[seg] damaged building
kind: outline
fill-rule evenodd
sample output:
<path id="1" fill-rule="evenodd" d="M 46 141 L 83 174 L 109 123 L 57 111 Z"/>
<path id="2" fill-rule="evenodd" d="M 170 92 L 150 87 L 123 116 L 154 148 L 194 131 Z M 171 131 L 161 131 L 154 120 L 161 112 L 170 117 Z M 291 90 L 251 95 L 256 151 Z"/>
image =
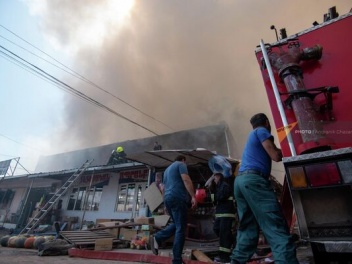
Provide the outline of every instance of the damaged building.
<path id="1" fill-rule="evenodd" d="M 67 230 L 78 230 L 95 224 L 97 219 L 118 220 L 131 219 L 140 216 L 146 216 L 152 213 L 146 202 L 145 194 L 148 187 L 155 179 L 155 174 L 169 166 L 176 154 L 186 154 L 188 158 L 189 171 L 195 186 L 202 186 L 212 173 L 208 166 L 208 159 L 215 154 L 231 157 L 231 148 L 234 144 L 232 136 L 226 123 L 194 129 L 176 132 L 159 136 L 133 140 L 64 153 L 41 157 L 34 173 L 25 175 L 6 177 L 0 182 L 0 224 L 6 228 L 21 230 L 42 211 L 44 205 L 53 204 L 45 215 L 40 220 L 40 226 L 50 228 L 54 222 L 65 223 Z M 125 163 L 113 165 L 106 165 L 113 150 L 120 146 L 124 148 L 129 160 Z M 205 208 L 198 210 L 198 214 L 211 215 L 211 211 Z M 156 141 L 162 145 L 162 150 L 153 151 L 153 147 Z M 72 175 L 80 176 L 72 182 Z"/>

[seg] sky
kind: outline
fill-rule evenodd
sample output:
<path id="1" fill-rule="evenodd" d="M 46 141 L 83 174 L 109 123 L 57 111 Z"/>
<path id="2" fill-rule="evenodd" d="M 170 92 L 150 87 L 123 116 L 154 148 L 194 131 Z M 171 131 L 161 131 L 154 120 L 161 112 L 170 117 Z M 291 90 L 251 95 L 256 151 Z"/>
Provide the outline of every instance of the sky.
<path id="1" fill-rule="evenodd" d="M 20 157 L 20 165 L 16 168 L 17 175 L 34 171 L 39 157 L 118 142 L 227 122 L 234 137 L 233 158 L 240 158 L 250 126 L 248 120 L 254 113 L 263 112 L 271 116 L 260 71 L 254 52 L 261 39 L 265 42 L 273 42 L 277 39 L 270 26 L 275 25 L 277 29 L 286 28 L 289 36 L 310 27 L 315 20 L 321 23 L 329 8 L 335 5 L 340 14 L 348 13 L 352 6 L 350 0 L 332 0 L 288 1 L 270 0 L 264 1 L 226 0 L 138 0 L 25 0 L 0 0 L 0 98 L 1 102 L 0 151 L 0 161 Z M 90 103 L 77 96 L 77 92 L 89 98 Z"/>

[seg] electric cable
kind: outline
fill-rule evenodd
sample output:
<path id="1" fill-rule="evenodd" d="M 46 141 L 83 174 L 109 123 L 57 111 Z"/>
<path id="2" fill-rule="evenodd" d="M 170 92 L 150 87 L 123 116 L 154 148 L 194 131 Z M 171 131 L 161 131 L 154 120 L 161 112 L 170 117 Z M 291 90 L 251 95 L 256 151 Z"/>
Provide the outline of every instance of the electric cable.
<path id="1" fill-rule="evenodd" d="M 158 122 L 170 129 L 173 130 L 173 128 L 172 128 L 165 123 L 155 118 L 139 109 L 120 98 L 91 81 L 83 76 L 77 72 L 68 67 L 47 53 L 41 50 L 15 33 L 2 25 L 0 25 L 0 26 L 26 43 L 44 54 L 67 69 L 70 71 L 68 71 L 58 66 L 39 56 L 25 48 L 4 37 L 0 35 L 0 37 L 21 48 L 25 50 L 35 56 L 41 59 L 73 76 L 83 81 L 104 92 L 125 104 L 137 111 L 157 122 Z"/>
<path id="2" fill-rule="evenodd" d="M 41 151 L 37 149 L 22 143 L 13 139 L 12 139 L 9 137 L 0 133 L 0 136 L 5 138 L 18 144 L 25 146 L 34 150 L 40 153 L 41 153 Z"/>
<path id="3" fill-rule="evenodd" d="M 18 55 L 10 51 L 1 45 L 0 46 L 0 48 L 8 52 L 9 54 L 6 53 L 2 51 L 0 51 L 1 53 L 8 57 L 15 60 L 18 63 L 19 61 L 16 58 L 20 59 L 21 61 L 25 62 L 26 64 L 23 65 L 25 66 L 31 70 L 60 85 L 65 91 L 68 91 L 78 96 L 82 99 L 91 103 L 93 103 L 95 106 L 102 108 L 104 110 L 108 112 L 109 112 L 135 125 L 140 127 L 155 135 L 159 135 L 155 132 L 149 129 L 150 129 L 124 116 L 125 116 L 117 112 L 109 107 L 97 101 L 98 101 L 75 89 L 69 85 L 58 79 L 40 68 L 39 67 L 27 61 Z M 11 57 L 9 54 L 10 54 L 16 58 Z"/>

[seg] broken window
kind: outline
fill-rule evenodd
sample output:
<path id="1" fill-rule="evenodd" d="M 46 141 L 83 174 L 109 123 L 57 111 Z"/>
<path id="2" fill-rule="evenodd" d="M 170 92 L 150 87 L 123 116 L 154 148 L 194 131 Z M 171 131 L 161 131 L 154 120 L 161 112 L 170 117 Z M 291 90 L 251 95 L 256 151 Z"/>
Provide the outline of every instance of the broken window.
<path id="1" fill-rule="evenodd" d="M 145 189 L 146 183 L 120 183 L 119 188 L 117 199 L 117 204 L 115 210 L 116 211 L 138 211 L 143 203 L 144 203 L 143 194 L 143 193 Z"/>
<path id="2" fill-rule="evenodd" d="M 70 196 L 67 208 L 67 210 L 74 210 L 78 211 L 83 210 L 94 211 L 98 211 L 102 194 L 102 190 L 103 188 L 99 186 L 94 186 L 89 189 L 89 187 L 85 187 L 73 188 L 73 189 Z"/>

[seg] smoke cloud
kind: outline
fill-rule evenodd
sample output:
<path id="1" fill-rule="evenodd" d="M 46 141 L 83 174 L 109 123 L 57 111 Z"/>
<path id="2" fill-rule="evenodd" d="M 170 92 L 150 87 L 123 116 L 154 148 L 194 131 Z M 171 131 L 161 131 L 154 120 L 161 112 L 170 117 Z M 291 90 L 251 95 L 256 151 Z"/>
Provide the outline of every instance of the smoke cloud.
<path id="1" fill-rule="evenodd" d="M 228 123 L 236 143 L 232 152 L 239 159 L 248 133 L 251 129 L 248 119 L 255 113 L 264 112 L 271 115 L 254 50 L 262 38 L 266 42 L 276 41 L 275 32 L 269 29 L 271 25 L 275 25 L 277 29 L 286 28 L 288 36 L 312 26 L 313 21 L 322 22 L 323 14 L 336 3 L 332 0 L 298 1 L 293 2 L 273 0 L 269 1 L 188 0 L 184 1 L 155 0 L 149 1 L 135 1 L 128 15 L 123 21 L 105 19 L 111 12 L 111 1 L 75 1 L 49 0 L 42 12 L 42 28 L 46 35 L 55 41 L 62 48 L 72 52 L 75 63 L 74 68 L 84 76 L 106 90 L 158 120 L 162 121 L 166 126 L 125 105 L 111 96 L 81 81 L 66 80 L 74 87 L 136 122 L 148 128 L 158 134 L 162 134 L 214 124 L 224 121 Z M 71 96 L 67 95 L 65 110 L 64 125 L 56 140 L 67 150 L 91 147 L 131 139 L 153 136 L 151 133 L 124 120 Z M 349 1 L 339 1 L 337 9 L 340 14 L 347 13 L 351 7 Z M 91 32 L 86 40 L 82 39 L 82 31 Z"/>

